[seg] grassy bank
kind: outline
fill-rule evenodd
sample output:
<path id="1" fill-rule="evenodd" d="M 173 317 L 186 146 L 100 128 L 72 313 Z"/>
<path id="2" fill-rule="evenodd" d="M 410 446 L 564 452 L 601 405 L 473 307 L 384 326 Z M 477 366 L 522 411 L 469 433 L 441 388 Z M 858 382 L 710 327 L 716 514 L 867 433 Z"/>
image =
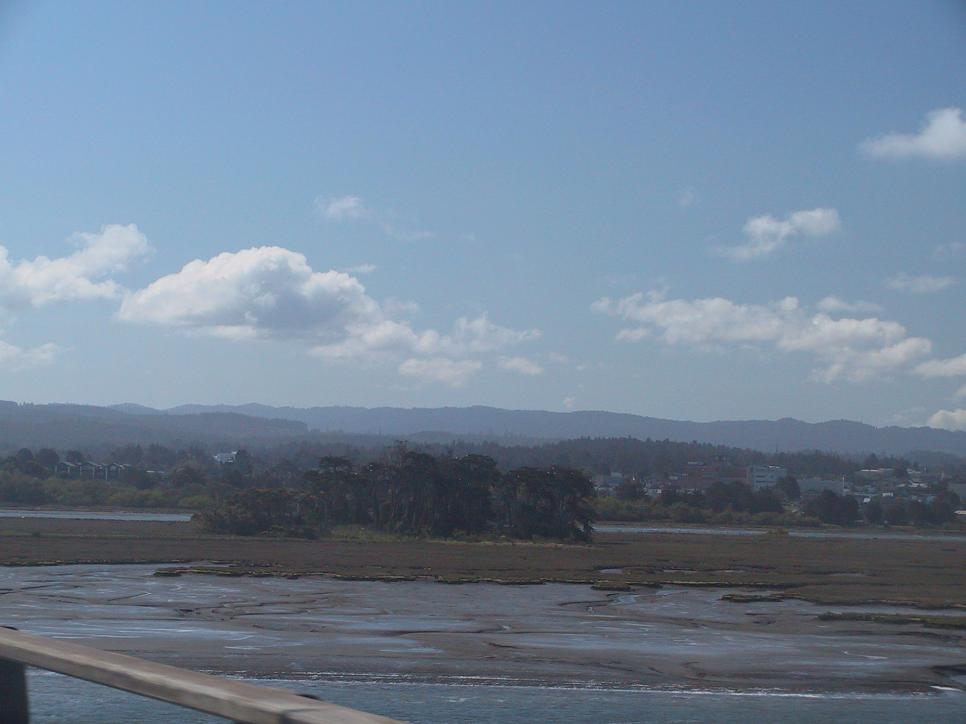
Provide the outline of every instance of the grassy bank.
<path id="1" fill-rule="evenodd" d="M 218 561 L 237 573 L 272 575 L 327 575 L 378 580 L 418 578 L 448 582 L 496 581 L 515 584 L 557 581 L 635 585 L 678 585 L 775 589 L 800 599 L 843 605 L 870 601 L 909 604 L 924 607 L 966 607 L 966 543 L 956 541 L 822 540 L 775 536 L 745 538 L 728 536 L 598 534 L 592 544 L 575 545 L 497 541 L 439 541 L 365 535 L 347 530 L 342 538 L 314 540 L 220 536 L 204 533 L 196 523 L 0 519 L 0 565 L 21 565 L 69 563 L 177 563 Z"/>

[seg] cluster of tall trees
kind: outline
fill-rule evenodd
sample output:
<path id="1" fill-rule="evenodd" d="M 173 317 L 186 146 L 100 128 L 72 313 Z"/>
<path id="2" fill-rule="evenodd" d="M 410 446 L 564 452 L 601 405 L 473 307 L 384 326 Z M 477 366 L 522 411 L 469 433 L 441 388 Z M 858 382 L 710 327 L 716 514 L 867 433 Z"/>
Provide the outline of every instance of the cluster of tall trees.
<path id="1" fill-rule="evenodd" d="M 681 503 L 695 508 L 721 512 L 727 509 L 740 512 L 758 513 L 767 512 L 782 512 L 784 499 L 798 499 L 798 483 L 790 479 L 794 486 L 779 487 L 754 491 L 746 484 L 741 482 L 716 482 L 703 491 L 696 491 L 684 493 L 672 488 L 662 491 L 655 502 L 663 506 L 669 506 Z M 646 496 L 643 484 L 638 481 L 627 479 L 617 486 L 614 496 L 621 501 L 640 501 Z"/>
<path id="2" fill-rule="evenodd" d="M 307 472 L 302 489 L 259 489 L 243 491 L 203 513 L 203 519 L 210 529 L 240 534 L 268 533 L 277 530 L 324 533 L 334 525 L 353 524 L 394 532 L 439 537 L 493 533 L 524 539 L 537 537 L 579 541 L 591 539 L 593 485 L 581 471 L 553 466 L 545 468 L 519 468 L 502 473 L 493 459 L 479 454 L 460 457 L 436 456 L 399 447 L 383 460 L 357 465 L 345 457 L 322 457 L 317 469 Z"/>
<path id="3" fill-rule="evenodd" d="M 0 464 L 0 469 L 6 472 L 15 472 L 32 478 L 44 478 L 52 476 L 55 472 L 58 464 L 61 460 L 60 455 L 54 450 L 50 448 L 40 448 L 36 453 L 28 448 L 22 448 L 15 453 L 4 458 Z M 75 451 L 71 452 L 81 455 Z"/>
<path id="4" fill-rule="evenodd" d="M 23 505 L 41 505 L 50 504 L 70 506 L 113 505 L 129 507 L 172 507 L 177 506 L 194 507 L 212 492 L 211 477 L 204 471 L 214 465 L 209 454 L 197 447 L 177 450 L 154 444 L 142 448 L 139 444 L 99 451 L 97 457 L 80 450 L 57 451 L 51 448 L 30 449 L 25 447 L 0 460 L 0 503 Z M 123 464 L 123 469 L 109 480 L 61 476 L 58 472 L 59 462 L 80 464 L 93 461 Z"/>
<path id="5" fill-rule="evenodd" d="M 956 511 L 960 503 L 959 497 L 951 491 L 944 491 L 928 503 L 912 500 L 895 499 L 882 501 L 873 499 L 863 507 L 863 516 L 869 524 L 907 525 L 923 526 L 948 524 L 956 519 Z"/>
<path id="6" fill-rule="evenodd" d="M 330 434 L 315 440 L 281 443 L 250 450 L 238 450 L 232 463 L 220 464 L 212 455 L 232 448 L 208 449 L 196 443 L 173 447 L 158 444 L 95 448 L 89 451 L 21 448 L 0 458 L 0 503 L 23 505 L 181 507 L 197 510 L 213 505 L 226 529 L 248 515 L 240 527 L 257 533 L 272 527 L 271 520 L 284 520 L 282 526 L 318 531 L 343 522 L 436 537 L 497 531 L 513 537 L 581 538 L 580 520 L 589 520 L 592 491 L 583 473 L 636 472 L 617 487 L 615 497 L 594 500 L 595 515 L 611 520 L 652 520 L 790 525 L 803 522 L 797 513 L 782 510 L 782 503 L 799 499 L 798 485 L 792 477 L 780 482 L 776 490 L 754 492 L 739 484 L 719 484 L 699 494 L 666 493 L 655 499 L 644 498 L 643 478 L 682 470 L 690 460 L 726 460 L 730 464 L 777 463 L 795 471 L 849 476 L 861 467 L 891 467 L 900 481 L 907 476 L 909 462 L 900 458 L 869 456 L 862 460 L 815 452 L 767 454 L 712 445 L 624 438 L 571 440 L 535 445 L 509 445 L 476 441 L 388 447 L 386 437 Z M 936 489 L 930 501 L 876 499 L 863 506 L 836 496 L 810 500 L 803 506 L 807 522 L 850 524 L 863 518 L 870 524 L 908 525 L 944 525 L 953 521 L 959 501 L 947 490 Z M 56 472 L 59 461 L 78 463 L 92 460 L 128 465 L 117 480 L 58 479 Z M 966 480 L 966 469 L 959 458 L 936 457 L 934 465 L 946 471 L 947 480 Z M 255 491 L 271 489 L 268 499 Z"/>
<path id="7" fill-rule="evenodd" d="M 820 494 L 806 501 L 803 510 L 806 515 L 817 518 L 822 522 L 839 525 L 853 525 L 860 515 L 860 506 L 856 498 L 850 495 L 839 495 L 830 490 L 823 490 Z"/>
<path id="8" fill-rule="evenodd" d="M 924 526 L 948 524 L 956 519 L 956 510 L 960 502 L 958 496 L 951 491 L 943 491 L 927 503 L 916 500 L 908 500 L 900 498 L 886 499 L 872 499 L 862 507 L 855 498 L 849 495 L 841 496 L 827 490 L 807 501 L 804 508 L 805 514 L 818 518 L 821 522 L 842 525 L 854 525 L 861 517 L 870 524 L 907 525 Z"/>
<path id="9" fill-rule="evenodd" d="M 862 462 L 838 455 L 816 451 L 769 453 L 706 443 L 625 438 L 580 438 L 534 445 L 512 445 L 490 442 L 454 442 L 452 447 L 455 454 L 481 453 L 492 457 L 504 468 L 526 465 L 540 466 L 555 464 L 606 474 L 618 472 L 642 478 L 659 478 L 683 472 L 691 461 L 719 462 L 736 467 L 767 464 L 780 466 L 804 476 L 840 476 L 850 474 L 862 467 Z"/>
<path id="10" fill-rule="evenodd" d="M 781 466 L 802 477 L 849 477 L 862 468 L 887 467 L 901 470 L 911 464 L 905 459 L 889 456 L 869 456 L 865 459 L 818 451 L 771 453 L 703 443 L 621 437 L 617 438 L 582 438 L 549 442 L 531 441 L 525 444 L 515 444 L 506 440 L 499 441 L 459 440 L 443 443 L 420 440 L 419 449 L 430 454 L 460 457 L 475 454 L 493 458 L 503 471 L 519 467 L 546 467 L 554 465 L 585 470 L 595 474 L 622 473 L 640 478 L 662 477 L 683 472 L 691 461 L 719 462 L 736 467 L 767 464 Z M 384 437 L 329 433 L 312 440 L 284 443 L 261 451 L 267 460 L 286 459 L 303 468 L 308 468 L 323 456 L 341 456 L 360 463 L 377 458 L 392 441 Z M 930 467 L 945 469 L 949 475 L 966 474 L 966 461 L 954 457 Z"/>

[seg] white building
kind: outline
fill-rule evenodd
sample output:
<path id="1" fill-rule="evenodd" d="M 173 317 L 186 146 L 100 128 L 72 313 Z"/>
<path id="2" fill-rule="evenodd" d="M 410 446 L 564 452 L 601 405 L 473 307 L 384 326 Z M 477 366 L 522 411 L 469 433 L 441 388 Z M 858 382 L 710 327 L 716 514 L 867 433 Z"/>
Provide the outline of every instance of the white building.
<path id="1" fill-rule="evenodd" d="M 754 491 L 774 487 L 778 481 L 787 476 L 787 469 L 777 466 L 770 466 L 758 465 L 748 467 L 746 481 L 749 487 Z"/>

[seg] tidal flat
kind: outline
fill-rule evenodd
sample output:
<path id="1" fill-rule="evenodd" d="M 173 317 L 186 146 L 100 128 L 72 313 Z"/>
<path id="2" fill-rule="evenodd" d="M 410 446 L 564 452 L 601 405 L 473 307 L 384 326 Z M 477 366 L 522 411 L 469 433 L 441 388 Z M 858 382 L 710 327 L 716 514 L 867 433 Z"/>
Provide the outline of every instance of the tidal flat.
<path id="1" fill-rule="evenodd" d="M 21 519 L 0 520 L 0 624 L 194 669 L 238 677 L 304 682 L 311 687 L 447 687 L 512 688 L 519 692 L 549 689 L 679 694 L 765 697 L 902 696 L 902 706 L 957 706 L 949 696 L 966 696 L 966 576 L 966 543 L 954 537 L 931 539 L 844 539 L 600 532 L 592 544 L 441 541 L 374 535 L 313 540 L 210 535 L 193 522 Z M 802 708 L 768 703 L 784 718 Z M 730 704 L 709 714 L 721 718 Z"/>
<path id="2" fill-rule="evenodd" d="M 270 577 L 204 575 L 156 576 L 157 565 L 81 565 L 0 568 L 3 623 L 26 631 L 200 670 L 245 677 L 598 688 L 761 690 L 792 692 L 919 692 L 964 688 L 966 630 L 934 630 L 915 621 L 903 626 L 828 617 L 839 608 L 792 599 L 737 602 L 726 598 L 734 589 L 668 585 L 621 592 L 598 591 L 585 584 L 552 583 L 521 586 L 481 583 L 453 586 L 426 580 L 388 582 L 339 580 L 324 576 Z M 907 612 L 907 606 L 869 605 L 858 607 L 864 613 L 889 615 Z M 936 610 L 934 616 L 953 614 L 955 610 Z"/>

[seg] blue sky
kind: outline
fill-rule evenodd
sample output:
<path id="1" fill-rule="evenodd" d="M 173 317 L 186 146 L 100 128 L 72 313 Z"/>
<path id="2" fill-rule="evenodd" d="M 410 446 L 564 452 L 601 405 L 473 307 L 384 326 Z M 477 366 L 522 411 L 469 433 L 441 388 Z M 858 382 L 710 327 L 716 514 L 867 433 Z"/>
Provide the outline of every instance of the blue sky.
<path id="1" fill-rule="evenodd" d="M 161 406 L 190 402 L 428 406 L 482 404 L 519 408 L 605 409 L 696 420 L 793 417 L 966 428 L 966 15 L 962 2 L 610 3 L 7 3 L 0 12 L 0 169 L 0 398 L 37 402 L 140 403 Z"/>

